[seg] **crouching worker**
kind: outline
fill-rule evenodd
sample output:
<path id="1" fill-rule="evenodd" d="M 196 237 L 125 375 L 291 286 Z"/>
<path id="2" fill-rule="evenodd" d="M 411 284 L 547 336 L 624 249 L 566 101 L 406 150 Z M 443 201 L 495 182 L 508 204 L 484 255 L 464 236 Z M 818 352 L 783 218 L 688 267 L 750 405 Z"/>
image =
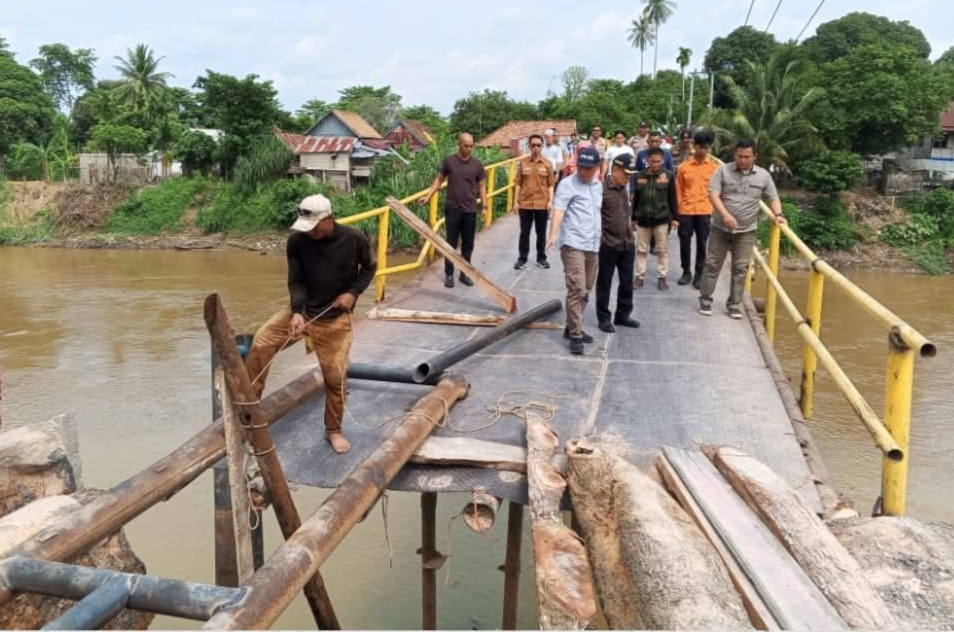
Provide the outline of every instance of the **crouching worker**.
<path id="1" fill-rule="evenodd" d="M 286 244 L 290 306 L 272 316 L 257 332 L 246 360 L 246 368 L 257 397 L 263 392 L 270 362 L 278 351 L 307 335 L 316 353 L 325 386 L 325 427 L 328 440 L 337 453 L 345 453 L 352 447 L 341 431 L 346 397 L 346 376 L 352 339 L 352 310 L 359 295 L 368 287 L 376 272 L 368 239 L 359 230 L 334 222 L 330 200 L 321 195 L 313 195 L 303 199 L 298 208 L 298 215 Z"/>

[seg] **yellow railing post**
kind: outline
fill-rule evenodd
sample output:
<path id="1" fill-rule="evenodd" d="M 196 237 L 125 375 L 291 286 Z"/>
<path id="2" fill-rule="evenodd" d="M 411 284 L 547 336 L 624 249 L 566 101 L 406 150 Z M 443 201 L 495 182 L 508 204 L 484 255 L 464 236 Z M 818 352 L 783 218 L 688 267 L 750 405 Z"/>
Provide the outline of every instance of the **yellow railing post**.
<path id="1" fill-rule="evenodd" d="M 388 251 L 389 231 L 390 209 L 385 207 L 385 211 L 378 216 L 378 242 L 377 263 L 378 269 L 386 269 L 388 266 Z M 384 299 L 385 295 L 386 275 L 377 275 L 375 279 L 376 289 L 376 302 L 380 302 Z"/>
<path id="2" fill-rule="evenodd" d="M 490 226 L 493 221 L 493 203 L 495 187 L 495 182 L 496 166 L 491 166 L 487 172 L 486 186 L 487 192 L 486 209 L 485 226 Z"/>
<path id="3" fill-rule="evenodd" d="M 905 344 L 893 330 L 889 337 L 884 424 L 904 453 L 904 459 L 897 461 L 883 460 L 882 485 L 882 513 L 886 515 L 901 516 L 905 512 L 908 461 L 907 453 L 909 444 L 915 351 Z"/>
<path id="4" fill-rule="evenodd" d="M 750 259 L 748 267 L 746 271 L 744 290 L 745 293 L 751 295 L 751 290 L 755 275 L 755 268 L 754 259 Z"/>
<path id="5" fill-rule="evenodd" d="M 514 159 L 509 162 L 507 192 L 507 205 L 506 209 L 508 212 L 514 207 L 514 188 L 516 173 L 518 159 Z"/>
<path id="6" fill-rule="evenodd" d="M 429 204 L 429 224 L 431 228 L 436 230 L 438 222 L 438 209 L 440 192 L 438 190 L 431 198 Z M 428 265 L 434 261 L 436 254 L 434 250 L 430 248 L 427 252 L 426 258 Z M 426 245 L 424 250 L 427 250 Z"/>
<path id="7" fill-rule="evenodd" d="M 813 413 L 813 401 L 814 383 L 817 364 L 817 357 L 810 344 L 804 345 L 802 377 L 800 392 L 800 407 L 804 418 L 810 418 Z M 809 283 L 808 302 L 806 313 L 806 319 L 816 337 L 820 337 L 822 307 L 824 286 L 824 276 L 816 271 L 812 270 Z"/>
<path id="8" fill-rule="evenodd" d="M 776 307 L 776 291 L 768 278 L 766 281 L 765 327 L 769 341 L 774 343 Z M 778 279 L 780 242 L 781 232 L 779 226 L 773 222 L 770 226 L 769 240 L 768 267 L 773 275 Z"/>

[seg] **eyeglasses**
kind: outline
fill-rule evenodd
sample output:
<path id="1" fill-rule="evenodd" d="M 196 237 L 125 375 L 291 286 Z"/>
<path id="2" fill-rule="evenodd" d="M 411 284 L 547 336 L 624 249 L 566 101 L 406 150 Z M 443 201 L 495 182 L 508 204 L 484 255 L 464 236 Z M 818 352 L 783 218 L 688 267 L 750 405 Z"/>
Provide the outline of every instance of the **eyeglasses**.
<path id="1" fill-rule="evenodd" d="M 542 147 L 542 144 L 540 143 L 530 143 L 529 147 L 530 146 L 532 148 L 538 148 Z"/>
<path id="2" fill-rule="evenodd" d="M 310 217 L 314 215 L 315 213 L 313 211 L 299 207 L 297 209 L 297 215 L 300 217 Z"/>

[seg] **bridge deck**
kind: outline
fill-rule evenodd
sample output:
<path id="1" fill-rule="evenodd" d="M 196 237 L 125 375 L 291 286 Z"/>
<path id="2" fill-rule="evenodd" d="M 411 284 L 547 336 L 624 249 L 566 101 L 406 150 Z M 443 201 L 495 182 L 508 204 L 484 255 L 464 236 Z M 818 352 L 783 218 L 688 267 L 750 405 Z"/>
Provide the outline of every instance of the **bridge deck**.
<path id="1" fill-rule="evenodd" d="M 452 368 L 469 379 L 472 393 L 452 410 L 449 423 L 435 431 L 436 435 L 474 438 L 525 446 L 524 427 L 518 419 L 507 415 L 494 422 L 490 408 L 501 398 L 512 404 L 551 400 L 558 407 L 551 423 L 562 440 L 583 436 L 592 437 L 639 465 L 647 465 L 660 446 L 691 447 L 707 444 L 731 444 L 769 464 L 816 507 L 819 502 L 794 433 L 748 322 L 732 320 L 719 308 L 727 291 L 726 278 L 719 285 L 714 316 L 706 318 L 696 312 L 698 291 L 672 283 L 670 293 L 655 291 L 655 260 L 650 256 L 649 284 L 636 294 L 634 315 L 643 327 L 609 335 L 597 330 L 593 297 L 585 315 L 585 329 L 596 338 L 583 357 L 570 356 L 560 330 L 521 330 Z M 300 484 L 333 488 L 393 427 L 402 412 L 427 391 L 428 387 L 350 380 L 346 430 L 355 447 L 345 456 L 334 455 L 323 438 L 323 397 L 317 395 L 274 427 L 273 432 L 289 480 Z M 419 362 L 475 335 L 480 328 L 392 322 L 362 319 L 356 322 L 352 361 L 414 367 Z M 521 310 L 564 295 L 563 275 L 558 253 L 552 253 L 549 271 L 530 265 L 523 271 L 513 270 L 519 222 L 511 215 L 479 234 L 473 263 L 488 276 L 516 296 Z M 407 466 L 391 486 L 395 489 L 418 491 L 468 491 L 482 486 L 503 497 L 526 503 L 525 478 L 518 474 L 472 468 Z M 475 288 L 444 289 L 441 260 L 386 300 L 390 307 L 483 314 L 500 313 L 491 299 Z M 673 234 L 670 245 L 672 278 L 678 273 L 678 242 Z M 562 311 L 551 318 L 562 324 Z"/>

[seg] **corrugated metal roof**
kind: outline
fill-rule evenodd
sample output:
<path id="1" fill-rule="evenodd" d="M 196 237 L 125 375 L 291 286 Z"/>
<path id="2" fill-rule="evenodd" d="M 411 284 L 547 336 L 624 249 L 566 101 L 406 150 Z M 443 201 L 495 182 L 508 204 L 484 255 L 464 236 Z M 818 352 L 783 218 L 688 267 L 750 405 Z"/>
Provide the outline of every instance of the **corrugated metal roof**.
<path id="1" fill-rule="evenodd" d="M 305 136 L 301 134 L 276 131 L 277 137 L 293 151 L 296 151 L 298 147 L 305 138 Z"/>
<path id="2" fill-rule="evenodd" d="M 534 133 L 542 134 L 545 129 L 551 128 L 555 130 L 558 137 L 576 135 L 576 120 L 541 120 L 539 121 L 511 121 L 500 127 L 478 142 L 477 145 L 483 147 L 490 147 L 497 145 L 508 148 L 511 140 L 524 138 Z"/>
<path id="3" fill-rule="evenodd" d="M 295 154 L 316 153 L 326 153 L 351 152 L 355 143 L 355 138 L 336 136 L 304 136 L 302 140 L 295 149 Z"/>
<path id="4" fill-rule="evenodd" d="M 435 141 L 436 137 L 426 125 L 422 121 L 409 119 L 399 119 L 392 127 L 385 136 L 387 138 L 391 137 L 395 132 L 400 125 L 422 146 L 426 146 Z"/>

